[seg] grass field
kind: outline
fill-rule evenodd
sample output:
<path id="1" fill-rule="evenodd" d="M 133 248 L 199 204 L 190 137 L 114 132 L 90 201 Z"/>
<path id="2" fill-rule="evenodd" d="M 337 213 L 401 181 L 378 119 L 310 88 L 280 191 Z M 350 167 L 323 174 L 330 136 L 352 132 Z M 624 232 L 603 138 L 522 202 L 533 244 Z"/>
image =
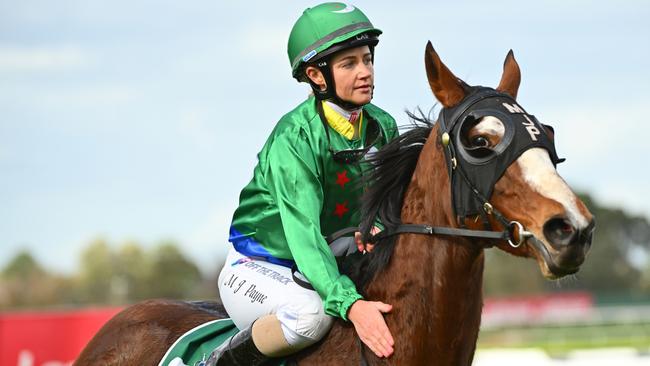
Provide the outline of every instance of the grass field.
<path id="1" fill-rule="evenodd" d="M 628 348 L 633 348 L 643 353 L 650 352 L 650 322 L 645 323 L 621 324 L 606 324 L 554 325 L 503 328 L 497 329 L 485 329 L 480 332 L 478 344 L 479 349 L 514 348 L 534 348 L 543 350 L 552 357 L 562 357 L 575 349 Z"/>
<path id="2" fill-rule="evenodd" d="M 611 348 L 580 350 L 575 350 L 562 357 L 552 357 L 548 355 L 542 350 L 534 348 L 506 349 L 487 349 L 477 350 L 472 366 L 587 366 L 650 366 L 650 353 L 643 353 L 630 348 Z"/>

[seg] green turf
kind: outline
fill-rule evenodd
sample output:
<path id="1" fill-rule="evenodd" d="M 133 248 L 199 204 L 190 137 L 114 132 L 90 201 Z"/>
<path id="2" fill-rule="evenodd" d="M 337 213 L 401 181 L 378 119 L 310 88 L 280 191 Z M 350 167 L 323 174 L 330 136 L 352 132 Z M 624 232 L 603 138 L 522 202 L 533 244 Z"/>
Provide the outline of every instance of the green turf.
<path id="1" fill-rule="evenodd" d="M 477 345 L 480 349 L 501 348 L 535 348 L 542 349 L 554 356 L 561 356 L 573 350 L 581 349 L 617 347 L 628 347 L 637 349 L 644 352 L 650 351 L 650 322 L 640 324 L 612 324 L 565 326 L 554 326 L 494 329 L 481 331 Z"/>

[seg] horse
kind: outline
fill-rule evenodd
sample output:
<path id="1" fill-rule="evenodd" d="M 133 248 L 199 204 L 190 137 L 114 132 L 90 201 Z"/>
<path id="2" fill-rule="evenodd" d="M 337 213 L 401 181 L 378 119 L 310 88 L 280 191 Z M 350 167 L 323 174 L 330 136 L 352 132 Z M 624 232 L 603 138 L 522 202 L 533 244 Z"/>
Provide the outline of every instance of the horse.
<path id="1" fill-rule="evenodd" d="M 542 125 L 515 101 L 522 75 L 511 50 L 506 57 L 500 82 L 496 89 L 470 86 L 450 72 L 429 41 L 425 50 L 425 67 L 430 88 L 443 107 L 435 124 L 423 115 L 414 116 L 417 125 L 383 147 L 370 160 L 369 186 L 362 199 L 362 220 L 360 228 L 365 239 L 376 242 L 374 249 L 344 269 L 356 283 L 366 298 L 392 304 L 394 309 L 384 317 L 394 337 L 394 354 L 388 358 L 378 358 L 360 342 L 351 323 L 336 321 L 325 340 L 290 357 L 297 365 L 472 365 L 481 320 L 484 250 L 494 247 L 520 257 L 533 258 L 546 278 L 555 279 L 577 272 L 584 261 L 591 244 L 595 221 L 592 214 L 558 174 L 554 166 L 561 161 L 555 153 L 552 128 Z M 167 300 L 149 300 L 126 308 L 103 326 L 78 357 L 74 365 L 156 365 L 169 345 L 186 331 L 205 322 L 227 316 L 217 303 L 196 303 Z M 385 226 L 385 230 L 373 238 L 369 233 L 377 216 Z"/>

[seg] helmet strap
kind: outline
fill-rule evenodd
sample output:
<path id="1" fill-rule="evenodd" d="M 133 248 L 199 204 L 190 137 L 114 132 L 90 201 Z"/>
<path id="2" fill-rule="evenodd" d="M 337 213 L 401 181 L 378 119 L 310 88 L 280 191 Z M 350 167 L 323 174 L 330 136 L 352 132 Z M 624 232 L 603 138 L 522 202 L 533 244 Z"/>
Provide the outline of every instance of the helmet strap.
<path id="1" fill-rule="evenodd" d="M 319 100 L 331 100 L 336 97 L 335 86 L 331 68 L 329 64 L 329 58 L 328 58 L 317 61 L 313 66 L 319 69 L 319 70 L 323 76 L 326 85 L 325 89 L 321 89 L 321 86 L 312 81 L 308 76 L 307 78 L 315 96 Z"/>

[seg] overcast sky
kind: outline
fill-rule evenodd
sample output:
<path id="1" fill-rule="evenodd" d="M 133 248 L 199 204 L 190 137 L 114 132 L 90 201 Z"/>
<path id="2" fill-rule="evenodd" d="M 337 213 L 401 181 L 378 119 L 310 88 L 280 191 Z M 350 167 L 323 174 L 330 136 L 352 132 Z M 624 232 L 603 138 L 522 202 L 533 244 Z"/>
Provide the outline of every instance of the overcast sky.
<path id="1" fill-rule="evenodd" d="M 22 249 L 28 249 L 48 268 L 66 273 L 75 270 L 80 249 L 99 236 L 117 244 L 131 239 L 150 246 L 163 239 L 174 239 L 208 274 L 227 246 L 228 227 L 241 188 L 250 180 L 257 153 L 277 120 L 307 96 L 308 86 L 293 81 L 285 48 L 290 29 L 304 8 L 318 3 L 310 1 L 188 1 L 0 0 L 0 267 Z M 401 125 L 408 122 L 403 111 L 420 106 L 427 111 L 434 104 L 423 67 L 424 46 L 429 39 L 452 72 L 471 84 L 494 86 L 499 82 L 503 59 L 512 48 L 523 72 L 518 101 L 541 121 L 555 125 L 558 153 L 568 159 L 558 170 L 575 189 L 588 191 L 601 202 L 650 217 L 648 158 L 650 139 L 644 126 L 650 97 L 650 4 L 646 1 L 390 1 L 354 1 L 383 32 L 376 53 L 376 87 L 374 103 L 391 113 Z"/>

